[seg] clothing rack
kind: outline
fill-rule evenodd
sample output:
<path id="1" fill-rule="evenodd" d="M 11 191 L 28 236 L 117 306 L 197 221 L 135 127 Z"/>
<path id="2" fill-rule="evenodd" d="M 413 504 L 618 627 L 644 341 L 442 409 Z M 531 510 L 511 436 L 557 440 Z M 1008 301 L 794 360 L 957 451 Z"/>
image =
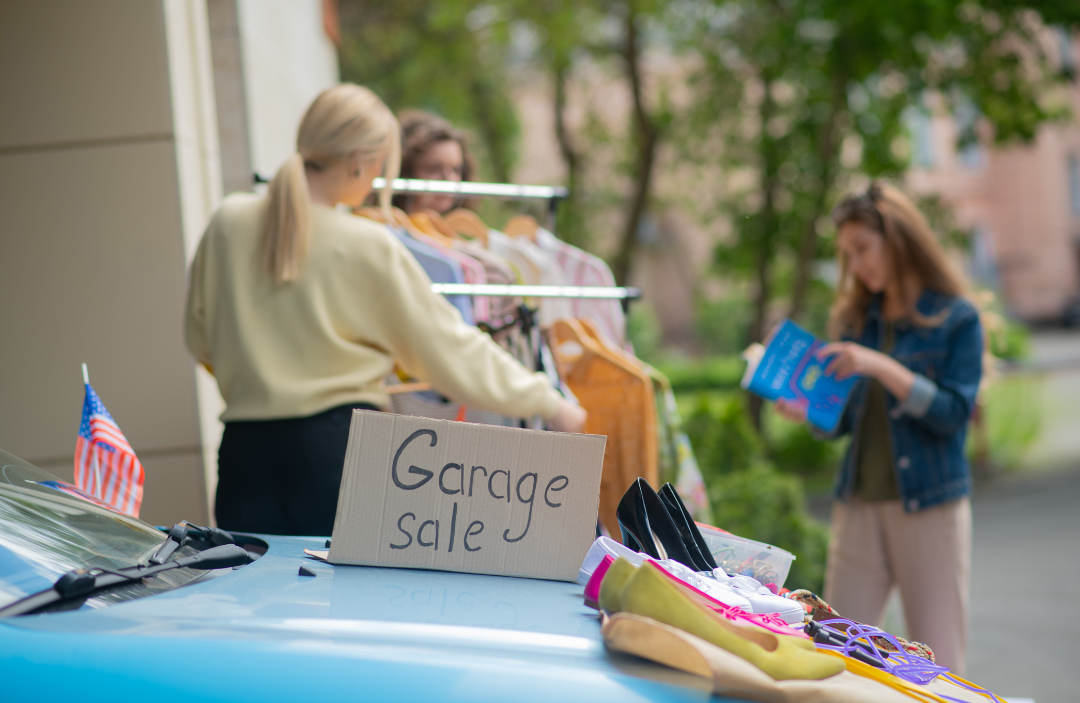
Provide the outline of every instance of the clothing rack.
<path id="1" fill-rule="evenodd" d="M 431 288 L 434 292 L 446 295 L 484 296 L 493 297 L 532 297 L 598 299 L 612 299 L 621 301 L 624 312 L 628 312 L 629 303 L 642 297 L 641 289 L 634 287 L 594 287 L 572 286 L 518 285 L 434 283 Z"/>
<path id="2" fill-rule="evenodd" d="M 560 201 L 568 198 L 569 192 L 565 187 L 472 182 L 468 181 L 451 181 L 396 178 L 391 182 L 394 192 L 407 193 L 452 194 L 464 197 L 491 198 L 505 200 L 546 200 L 548 204 L 548 229 L 554 232 L 558 205 Z M 270 179 L 256 171 L 253 176 L 255 184 L 269 183 Z M 386 184 L 385 178 L 379 177 L 373 180 L 372 186 L 374 190 L 382 189 Z"/>

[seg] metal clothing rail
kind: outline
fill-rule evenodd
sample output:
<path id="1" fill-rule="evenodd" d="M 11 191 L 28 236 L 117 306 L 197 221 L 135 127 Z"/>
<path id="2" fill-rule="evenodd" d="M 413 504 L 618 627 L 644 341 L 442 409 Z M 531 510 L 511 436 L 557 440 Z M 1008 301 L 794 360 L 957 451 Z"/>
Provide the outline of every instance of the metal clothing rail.
<path id="1" fill-rule="evenodd" d="M 569 196 L 568 188 L 557 186 L 545 186 L 434 180 L 410 179 L 397 178 L 392 181 L 393 191 L 400 193 L 416 193 L 451 194 L 469 198 L 490 198 L 506 200 L 544 200 L 548 202 L 548 229 L 554 233 L 558 204 Z M 270 179 L 264 175 L 256 172 L 253 176 L 255 184 L 269 183 Z M 385 178 L 379 177 L 374 179 L 372 185 L 374 191 L 384 187 L 386 183 Z"/>
<path id="2" fill-rule="evenodd" d="M 457 295 L 503 297 L 603 299 L 617 300 L 621 302 L 624 313 L 629 313 L 629 303 L 642 297 L 641 289 L 634 287 L 595 287 L 571 286 L 516 285 L 433 283 L 431 288 L 434 292 L 446 295 Z"/>
<path id="3" fill-rule="evenodd" d="M 558 200 L 568 198 L 568 189 L 563 187 L 470 182 L 466 181 L 446 181 L 397 178 L 392 183 L 392 187 L 395 192 L 412 193 L 431 193 L 452 194 L 468 197 L 482 197 L 517 200 L 522 199 Z M 383 188 L 386 182 L 384 178 L 374 178 L 372 186 L 376 190 Z"/>
<path id="4" fill-rule="evenodd" d="M 393 179 L 392 187 L 395 192 L 410 193 L 454 194 L 466 197 L 480 197 L 515 200 L 526 199 L 557 201 L 568 198 L 568 189 L 564 187 L 471 182 L 412 179 Z M 386 182 L 384 178 L 378 177 L 372 181 L 373 190 L 378 190 L 384 187 Z M 254 183 L 268 184 L 270 179 L 259 173 L 254 173 Z"/>
<path id="5" fill-rule="evenodd" d="M 575 286 L 517 285 L 432 283 L 433 292 L 449 295 L 483 296 L 498 297 L 535 297 L 608 299 L 621 300 L 637 300 L 641 298 L 641 290 L 635 287 L 597 287 Z"/>

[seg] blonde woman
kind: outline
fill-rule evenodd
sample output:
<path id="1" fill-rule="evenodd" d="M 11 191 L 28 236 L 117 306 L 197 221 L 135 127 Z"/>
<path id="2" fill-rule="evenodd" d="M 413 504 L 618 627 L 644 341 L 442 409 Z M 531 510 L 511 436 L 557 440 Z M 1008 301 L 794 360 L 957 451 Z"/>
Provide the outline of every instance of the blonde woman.
<path id="1" fill-rule="evenodd" d="M 895 187 L 873 184 L 865 193 L 846 197 L 834 210 L 841 278 L 831 317 L 831 334 L 840 341 L 824 346 L 820 355 L 833 358 L 828 368 L 842 376 L 861 376 L 836 434 L 851 433 L 852 440 L 837 476 L 824 599 L 846 618 L 879 625 L 891 588 L 899 586 L 910 638 L 930 645 L 940 663 L 961 674 L 965 669 L 971 544 L 970 472 L 963 443 L 983 371 L 984 341 L 979 312 L 969 299 L 966 285 L 916 207 Z M 790 420 L 803 421 L 806 413 L 792 405 L 778 402 L 777 409 Z"/>
<path id="2" fill-rule="evenodd" d="M 191 268 L 186 317 L 186 343 L 193 356 L 213 371 L 225 403 L 215 515 L 222 528 L 275 534 L 328 535 L 332 530 L 352 408 L 383 409 L 388 402 L 382 383 L 396 363 L 453 400 L 512 416 L 542 415 L 555 429 L 577 432 L 584 426 L 585 412 L 563 400 L 542 374 L 529 372 L 488 337 L 462 321 L 459 313 L 431 289 L 431 282 L 403 245 L 383 226 L 336 209 L 336 205 L 359 206 L 369 194 L 376 175 L 396 176 L 400 157 L 399 125 L 389 109 L 368 89 L 345 83 L 321 93 L 305 113 L 298 130 L 297 149 L 272 180 L 267 197 L 238 193 L 227 197 L 208 225 Z M 389 208 L 390 189 L 381 192 L 381 206 Z"/>

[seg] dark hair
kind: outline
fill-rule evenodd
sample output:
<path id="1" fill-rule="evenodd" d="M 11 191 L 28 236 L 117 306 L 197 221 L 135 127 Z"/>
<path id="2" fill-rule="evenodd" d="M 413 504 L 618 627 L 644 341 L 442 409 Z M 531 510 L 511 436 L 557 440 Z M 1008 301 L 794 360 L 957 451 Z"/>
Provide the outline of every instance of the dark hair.
<path id="1" fill-rule="evenodd" d="M 455 128 L 446 120 L 434 114 L 419 110 L 407 110 L 398 115 L 401 128 L 402 152 L 400 178 L 415 178 L 417 164 L 423 154 L 436 144 L 453 141 L 459 144 L 463 155 L 462 172 L 462 181 L 471 181 L 475 173 L 475 164 L 468 148 L 468 139 L 464 132 Z M 394 196 L 393 205 L 406 210 L 409 194 L 400 193 Z"/>

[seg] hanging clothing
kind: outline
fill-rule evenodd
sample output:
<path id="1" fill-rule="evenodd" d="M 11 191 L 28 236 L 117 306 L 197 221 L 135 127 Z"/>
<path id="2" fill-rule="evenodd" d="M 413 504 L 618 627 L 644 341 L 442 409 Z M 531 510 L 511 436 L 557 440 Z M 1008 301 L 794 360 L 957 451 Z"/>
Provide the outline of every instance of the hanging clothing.
<path id="1" fill-rule="evenodd" d="M 567 384 L 588 414 L 585 431 L 592 434 L 602 434 L 608 437 L 601 477 L 599 520 L 611 536 L 620 535 L 616 510 L 622 495 L 639 476 L 654 486 L 658 485 L 658 456 L 655 401 L 652 381 L 638 364 L 628 359 L 624 353 L 604 345 L 599 334 L 588 328 L 588 321 L 560 320 L 551 327 L 554 353 Z"/>
<path id="2" fill-rule="evenodd" d="M 554 257 L 563 274 L 565 285 L 593 287 L 615 287 L 616 283 L 610 268 L 602 259 L 560 240 L 548 230 L 541 228 L 537 230 L 537 245 Z M 619 347 L 627 348 L 625 313 L 619 301 L 608 299 L 568 299 L 569 315 L 574 318 L 591 320 L 608 341 Z"/>
<path id="3" fill-rule="evenodd" d="M 483 284 L 487 283 L 485 273 L 481 264 L 473 258 L 463 255 L 453 249 L 445 236 L 439 234 L 429 216 L 421 213 L 410 218 L 413 228 L 414 238 L 419 238 L 429 246 L 437 250 L 444 256 L 455 261 L 463 270 L 464 282 L 471 285 Z M 476 319 L 486 319 L 489 315 L 486 300 L 472 300 Z M 401 217 L 407 217 L 402 212 Z"/>
<path id="4" fill-rule="evenodd" d="M 527 370 L 477 328 L 465 324 L 458 310 L 431 289 L 431 281 L 406 247 L 383 225 L 314 203 L 311 212 L 312 238 L 300 278 L 279 286 L 257 265 L 266 198 L 239 192 L 226 198 L 206 229 L 191 268 L 184 340 L 197 361 L 212 368 L 226 404 L 223 421 L 303 417 L 349 403 L 367 403 L 386 408 L 388 401 L 383 384 L 396 363 L 411 376 L 428 381 L 443 395 L 477 408 L 509 415 L 553 417 L 562 399 L 544 375 Z"/>
<path id="5" fill-rule="evenodd" d="M 496 230 L 490 230 L 488 236 L 488 246 L 490 250 L 503 256 L 516 265 L 523 275 L 524 283 L 530 285 L 563 286 L 566 282 L 562 269 L 555 257 L 531 241 L 523 237 L 511 237 Z M 541 312 L 541 324 L 545 327 L 560 319 L 571 319 L 573 315 L 568 298 L 540 298 L 534 302 Z"/>
<path id="6" fill-rule="evenodd" d="M 518 283 L 518 279 L 508 260 L 486 249 L 474 242 L 461 240 L 454 242 L 452 246 L 460 252 L 475 259 L 483 266 L 486 280 L 488 284 L 499 285 L 514 285 Z M 508 296 L 494 296 L 490 297 L 474 296 L 486 300 L 489 315 L 477 319 L 484 321 L 490 321 L 499 322 L 504 318 L 513 314 L 521 303 L 521 298 Z"/>
<path id="7" fill-rule="evenodd" d="M 387 227 L 407 248 L 424 270 L 433 283 L 466 283 L 464 271 L 458 262 L 448 257 L 436 248 L 412 237 L 402 228 L 395 226 Z M 475 324 L 473 301 L 466 295 L 446 295 L 446 299 L 460 312 L 464 321 L 468 324 Z"/>

